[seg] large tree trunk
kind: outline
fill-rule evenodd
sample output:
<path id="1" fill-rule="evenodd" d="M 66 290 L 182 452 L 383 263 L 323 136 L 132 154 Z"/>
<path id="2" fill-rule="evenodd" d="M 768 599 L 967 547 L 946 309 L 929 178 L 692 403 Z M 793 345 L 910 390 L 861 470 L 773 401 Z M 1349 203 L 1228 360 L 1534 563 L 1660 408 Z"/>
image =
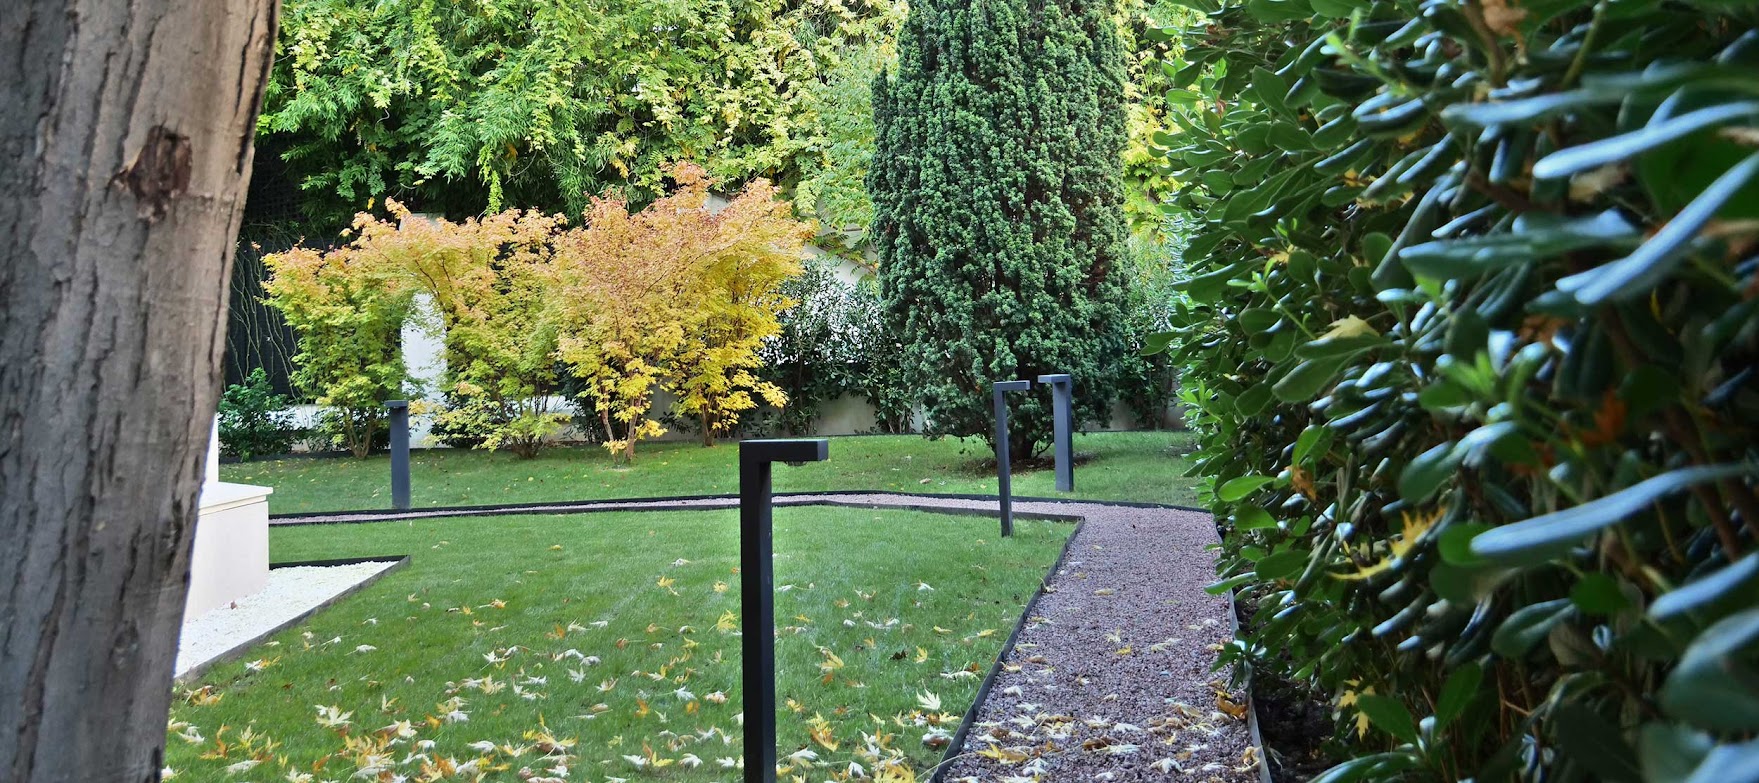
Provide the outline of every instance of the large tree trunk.
<path id="1" fill-rule="evenodd" d="M 154 782 L 160 773 L 175 649 L 183 612 L 203 455 L 217 399 L 230 265 L 252 158 L 254 125 L 272 55 L 277 6 L 272 0 L 0 0 L 0 592 L 0 781 Z"/>

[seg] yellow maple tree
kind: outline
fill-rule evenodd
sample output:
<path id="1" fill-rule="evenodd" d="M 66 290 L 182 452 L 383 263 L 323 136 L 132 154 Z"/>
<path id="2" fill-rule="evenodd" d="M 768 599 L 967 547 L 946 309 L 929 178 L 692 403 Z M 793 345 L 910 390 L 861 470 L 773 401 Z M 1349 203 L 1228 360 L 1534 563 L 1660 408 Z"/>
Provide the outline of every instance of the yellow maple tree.
<path id="1" fill-rule="evenodd" d="M 708 177 L 699 166 L 681 163 L 671 171 L 678 189 L 636 213 L 629 212 L 627 202 L 616 196 L 594 199 L 583 226 L 556 237 L 552 268 L 555 310 L 561 329 L 557 354 L 585 385 L 584 395 L 597 414 L 609 450 L 616 458 L 633 460 L 635 442 L 665 433 L 653 412 L 655 392 L 663 388 L 677 395 L 676 412 L 698 419 L 706 442 L 736 425 L 741 412 L 756 407 L 757 397 L 779 407 L 786 401 L 779 389 L 754 377 L 761 341 L 780 330 L 777 314 L 790 303 L 779 292 L 780 282 L 800 272 L 799 255 L 812 227 L 792 219 L 768 182 L 754 182 L 721 209 L 711 209 Z"/>

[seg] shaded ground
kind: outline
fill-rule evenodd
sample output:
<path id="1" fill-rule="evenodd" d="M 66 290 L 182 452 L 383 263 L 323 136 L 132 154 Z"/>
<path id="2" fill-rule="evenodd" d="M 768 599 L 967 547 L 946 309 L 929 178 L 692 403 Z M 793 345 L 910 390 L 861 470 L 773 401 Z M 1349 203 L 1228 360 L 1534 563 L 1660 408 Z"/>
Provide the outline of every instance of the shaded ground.
<path id="1" fill-rule="evenodd" d="M 1270 775 L 1274 783 L 1305 783 L 1342 760 L 1329 757 L 1325 752 L 1325 743 L 1334 737 L 1337 729 L 1328 704 L 1307 688 L 1261 668 L 1255 671 L 1252 687 L 1252 698 L 1267 756 Z M 1257 607 L 1242 601 L 1238 606 L 1239 620 L 1243 628 L 1254 624 Z"/>

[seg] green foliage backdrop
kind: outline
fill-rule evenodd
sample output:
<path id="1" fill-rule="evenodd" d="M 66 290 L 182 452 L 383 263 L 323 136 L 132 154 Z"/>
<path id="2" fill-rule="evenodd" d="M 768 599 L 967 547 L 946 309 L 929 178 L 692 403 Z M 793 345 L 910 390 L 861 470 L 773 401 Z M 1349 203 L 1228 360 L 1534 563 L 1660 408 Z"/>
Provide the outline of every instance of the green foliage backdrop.
<path id="1" fill-rule="evenodd" d="M 1186 54 L 1170 63 L 1180 133 L 1161 137 L 1168 174 L 1185 184 L 1171 208 L 1198 221 L 1173 330 L 1156 337 L 1183 366 L 1182 387 L 1204 441 L 1197 457 L 1226 533 L 1222 578 L 1257 612 L 1228 655 L 1241 675 L 1292 679 L 1332 702 L 1341 728 L 1327 780 L 1749 780 L 1759 765 L 1759 503 L 1756 499 L 1759 337 L 1759 16 L 1752 2 L 1438 0 L 1360 3 L 1328 0 L 1191 1 L 1208 17 L 1181 32 Z"/>
<path id="2" fill-rule="evenodd" d="M 425 211 L 467 216 L 511 206 L 562 209 L 576 215 L 609 185 L 629 185 L 637 196 L 657 195 L 666 166 L 678 160 L 697 161 L 719 180 L 740 183 L 760 175 L 787 182 L 808 175 L 833 209 L 849 198 L 826 167 L 838 162 L 836 146 L 849 134 L 821 119 L 822 112 L 848 117 L 850 108 L 834 105 L 889 41 L 902 9 L 887 0 L 694 0 L 690 2 L 529 0 L 438 2 L 434 0 L 290 0 L 284 11 L 278 58 L 261 123 L 262 131 L 287 138 L 290 174 L 309 192 L 314 213 L 339 219 L 388 194 Z M 837 226 L 852 220 L 841 213 L 826 216 Z"/>

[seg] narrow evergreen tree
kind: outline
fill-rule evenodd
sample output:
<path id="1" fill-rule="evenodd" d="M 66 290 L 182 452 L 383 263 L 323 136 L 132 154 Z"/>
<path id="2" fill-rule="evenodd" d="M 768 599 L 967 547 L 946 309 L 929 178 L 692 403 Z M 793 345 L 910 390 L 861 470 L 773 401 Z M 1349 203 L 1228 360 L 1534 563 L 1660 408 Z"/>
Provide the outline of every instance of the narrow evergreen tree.
<path id="1" fill-rule="evenodd" d="M 895 74 L 882 74 L 875 86 L 876 155 L 869 177 L 886 320 L 903 344 L 904 377 L 922 396 L 930 434 L 991 435 L 990 383 L 1065 371 L 1074 377 L 1079 419 L 1104 421 L 1115 387 L 1110 367 L 1128 349 L 1120 333 L 1124 292 L 1119 276 L 1125 249 L 1121 156 L 1125 140 L 1125 56 L 1107 3 L 1076 0 L 917 0 L 901 33 Z M 1051 425 L 1048 392 L 1013 403 L 1014 457 L 1034 455 L 1047 443 Z"/>

